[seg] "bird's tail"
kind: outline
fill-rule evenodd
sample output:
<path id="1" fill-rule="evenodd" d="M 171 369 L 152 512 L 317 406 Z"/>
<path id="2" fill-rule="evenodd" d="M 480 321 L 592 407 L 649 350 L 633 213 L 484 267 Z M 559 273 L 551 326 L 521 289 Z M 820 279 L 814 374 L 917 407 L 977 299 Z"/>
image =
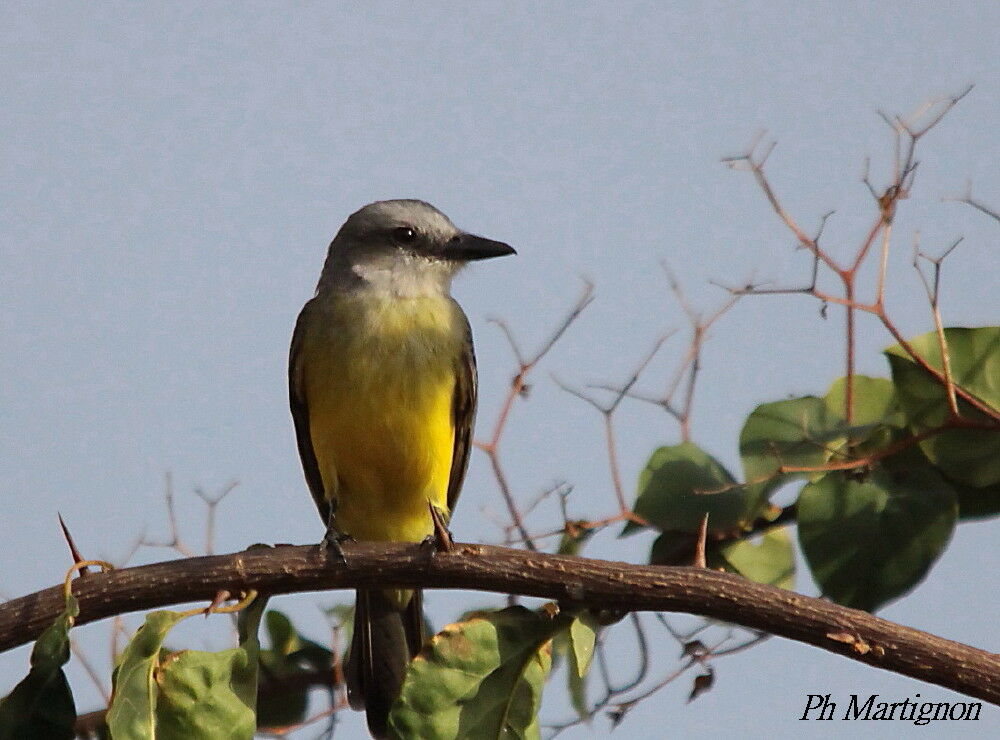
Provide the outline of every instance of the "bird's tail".
<path id="1" fill-rule="evenodd" d="M 386 738 L 388 731 L 388 715 L 393 702 L 398 697 L 408 664 L 421 648 L 423 641 L 422 591 L 357 590 L 352 644 L 345 668 L 345 676 L 350 706 L 356 710 L 365 709 L 369 729 L 374 738 Z"/>

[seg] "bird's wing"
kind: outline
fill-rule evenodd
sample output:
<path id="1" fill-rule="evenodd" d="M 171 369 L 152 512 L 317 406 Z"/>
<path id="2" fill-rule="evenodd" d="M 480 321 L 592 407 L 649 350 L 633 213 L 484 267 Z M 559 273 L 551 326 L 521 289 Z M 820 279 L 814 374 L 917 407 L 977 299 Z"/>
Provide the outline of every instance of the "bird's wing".
<path id="1" fill-rule="evenodd" d="M 468 466 L 477 402 L 477 370 L 471 331 L 468 320 L 459 307 L 458 312 L 464 325 L 465 339 L 455 369 L 455 383 L 452 405 L 452 416 L 454 428 L 454 440 L 452 461 L 447 495 L 448 515 L 452 512 L 459 496 Z"/>
<path id="2" fill-rule="evenodd" d="M 289 360 L 289 399 L 296 435 L 298 448 L 306 480 L 324 524 L 329 523 L 331 503 L 325 494 L 322 478 L 311 439 L 307 400 L 305 393 L 305 385 L 304 370 L 301 355 L 302 345 L 305 339 L 304 334 L 305 318 L 311 309 L 312 300 L 303 307 L 298 317 L 292 339 Z"/>

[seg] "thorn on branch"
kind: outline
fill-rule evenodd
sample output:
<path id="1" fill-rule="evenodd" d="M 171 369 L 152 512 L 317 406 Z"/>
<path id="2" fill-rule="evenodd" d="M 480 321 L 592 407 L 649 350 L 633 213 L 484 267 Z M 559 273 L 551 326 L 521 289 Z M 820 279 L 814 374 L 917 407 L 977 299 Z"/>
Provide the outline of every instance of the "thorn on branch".
<path id="1" fill-rule="evenodd" d="M 714 681 L 714 671 L 711 665 L 705 665 L 705 672 L 696 676 L 693 682 L 691 691 L 687 699 L 687 703 L 690 703 L 700 695 L 710 690 Z"/>
<path id="2" fill-rule="evenodd" d="M 79 563 L 86 560 L 79 551 L 69 531 L 67 526 L 60 513 L 57 512 L 58 520 L 65 540 L 69 548 L 74 563 Z M 78 570 L 81 578 L 89 573 L 89 568 L 83 567 Z"/>
<path id="3" fill-rule="evenodd" d="M 707 568 L 706 557 L 706 551 L 707 529 L 709 514 L 706 512 L 703 517 L 700 524 L 696 542 L 694 562 L 693 565 L 697 568 Z"/>
<path id="4" fill-rule="evenodd" d="M 683 644 L 680 657 L 684 657 L 701 658 L 709 654 L 709 650 L 705 644 L 699 639 L 694 639 Z"/>
<path id="5" fill-rule="evenodd" d="M 434 546 L 437 552 L 447 553 L 452 551 L 454 547 L 452 536 L 448 530 L 441 512 L 429 499 L 428 506 L 433 525 L 434 533 Z"/>

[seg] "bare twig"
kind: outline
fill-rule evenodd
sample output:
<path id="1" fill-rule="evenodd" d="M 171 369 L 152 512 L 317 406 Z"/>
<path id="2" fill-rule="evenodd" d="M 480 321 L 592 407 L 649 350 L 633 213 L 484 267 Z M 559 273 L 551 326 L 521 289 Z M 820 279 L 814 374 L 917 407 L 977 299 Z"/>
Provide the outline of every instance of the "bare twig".
<path id="1" fill-rule="evenodd" d="M 969 206 L 995 220 L 1000 222 L 1000 213 L 974 198 L 972 194 L 972 187 L 971 182 L 967 182 L 965 194 L 959 197 L 944 198 L 943 200 L 947 202 L 958 202 Z"/>
<path id="2" fill-rule="evenodd" d="M 590 386 L 618 394 L 618 403 L 625 397 L 650 403 L 662 408 L 678 422 L 682 440 L 690 442 L 693 408 L 696 386 L 700 371 L 703 348 L 711 327 L 734 306 L 740 296 L 734 294 L 707 317 L 694 309 L 678 280 L 665 262 L 660 262 L 668 278 L 669 287 L 685 314 L 690 328 L 690 339 L 684 356 L 676 368 L 662 396 L 656 397 L 634 392 L 632 388 L 636 379 L 622 386 L 614 386 L 606 384 Z M 685 384 L 683 401 L 678 406 L 673 399 L 683 383 Z"/>
<path id="3" fill-rule="evenodd" d="M 496 419 L 490 439 L 485 442 L 476 442 L 477 446 L 487 454 L 495 477 L 513 526 L 527 549 L 536 551 L 537 547 L 527 529 L 500 460 L 499 447 L 515 400 L 527 393 L 527 376 L 553 347 L 576 320 L 593 299 L 593 286 L 587 281 L 580 296 L 562 321 L 534 355 L 530 358 L 525 357 L 507 324 L 498 318 L 492 321 L 501 328 L 507 338 L 518 364 L 518 369 L 512 380 L 507 394 Z"/>
<path id="4" fill-rule="evenodd" d="M 954 379 L 952 374 L 950 358 L 940 310 L 940 278 L 943 260 L 963 241 L 962 237 L 957 238 L 938 258 L 931 257 L 919 250 L 919 234 L 914 243 L 913 265 L 918 274 L 926 292 L 931 309 L 942 360 L 942 367 L 947 399 L 952 416 L 958 418 L 960 414 L 956 395 Z M 921 258 L 933 264 L 933 279 L 929 282 L 919 263 Z"/>
<path id="5" fill-rule="evenodd" d="M 818 263 L 822 263 L 838 276 L 843 286 L 843 295 L 839 296 L 817 289 L 815 266 L 810 284 L 799 288 L 763 288 L 751 284 L 741 287 L 725 287 L 733 295 L 803 293 L 826 303 L 834 303 L 845 307 L 846 330 L 845 355 L 845 402 L 844 415 L 849 425 L 852 421 L 854 409 L 855 313 L 859 311 L 875 315 L 904 351 L 921 367 L 957 397 L 951 404 L 953 416 L 958 414 L 957 398 L 961 399 L 995 422 L 1000 422 L 1000 410 L 994 409 L 950 380 L 949 371 L 936 369 L 907 342 L 887 312 L 883 301 L 892 223 L 898 202 L 909 196 L 918 164 L 916 157 L 917 144 L 973 87 L 969 86 L 956 95 L 932 100 L 907 117 L 879 114 L 892 130 L 894 151 L 891 182 L 883 189 L 878 189 L 871 181 L 866 163 L 863 181 L 877 203 L 878 215 L 848 266 L 839 265 L 819 244 L 817 239 L 806 235 L 777 199 L 764 171 L 765 156 L 756 155 L 753 147 L 744 155 L 724 160 L 730 167 L 750 171 L 773 209 L 801 244 L 812 251 Z M 856 278 L 875 241 L 881 235 L 880 265 L 874 301 L 869 303 L 860 302 L 856 295 Z M 961 202 L 971 202 L 971 195 L 967 195 Z"/>
<path id="6" fill-rule="evenodd" d="M 603 404 L 588 395 L 565 384 L 557 378 L 553 377 L 554 381 L 565 391 L 589 404 L 601 414 L 604 420 L 605 442 L 613 488 L 620 515 L 627 517 L 631 514 L 626 498 L 620 470 L 614 426 L 614 416 L 622 401 L 628 394 L 670 334 L 660 337 L 639 364 L 625 383 L 616 393 L 614 397 L 609 403 Z"/>
<path id="7" fill-rule="evenodd" d="M 629 618 L 635 632 L 639 662 L 635 675 L 628 681 L 617 687 L 609 686 L 606 701 L 614 695 L 619 695 L 632 690 L 643 682 L 648 674 L 650 663 L 649 646 L 644 627 L 639 614 L 631 613 Z"/>
<path id="8" fill-rule="evenodd" d="M 170 535 L 169 539 L 160 541 L 143 538 L 139 545 L 148 547 L 172 549 L 185 557 L 193 557 L 197 554 L 183 541 L 178 524 L 175 509 L 172 474 L 168 471 L 165 475 L 164 497 L 167 513 Z"/>
<path id="9" fill-rule="evenodd" d="M 195 489 L 195 494 L 206 504 L 206 517 L 205 546 L 204 548 L 205 554 L 214 554 L 214 542 L 215 534 L 216 512 L 219 505 L 238 485 L 238 481 L 234 480 L 224 486 L 215 495 L 210 495 L 200 488 Z"/>

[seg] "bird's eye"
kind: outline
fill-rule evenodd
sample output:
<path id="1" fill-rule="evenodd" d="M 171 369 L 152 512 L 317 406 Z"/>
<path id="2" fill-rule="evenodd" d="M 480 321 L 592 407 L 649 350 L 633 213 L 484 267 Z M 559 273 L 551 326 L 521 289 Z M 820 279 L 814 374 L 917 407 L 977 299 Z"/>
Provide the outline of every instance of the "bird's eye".
<path id="1" fill-rule="evenodd" d="M 405 245 L 412 244 L 417 240 L 418 234 L 416 230 L 410 227 L 397 227 L 392 230 L 392 237 L 396 243 Z"/>

